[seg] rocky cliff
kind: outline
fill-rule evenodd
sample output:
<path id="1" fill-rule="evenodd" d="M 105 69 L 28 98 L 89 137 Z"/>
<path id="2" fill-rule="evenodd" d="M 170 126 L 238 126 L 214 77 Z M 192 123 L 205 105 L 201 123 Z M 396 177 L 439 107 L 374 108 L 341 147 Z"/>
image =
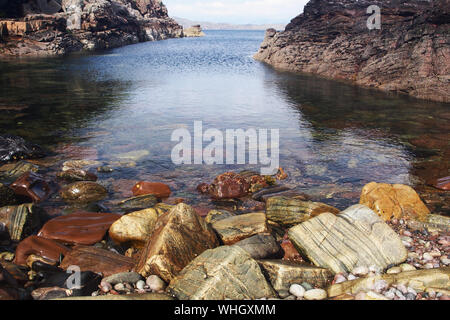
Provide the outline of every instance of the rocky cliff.
<path id="1" fill-rule="evenodd" d="M 265 39 L 255 58 L 282 69 L 317 74 L 328 78 L 349 80 L 359 85 L 407 93 L 419 98 L 439 101 L 450 102 L 450 0 L 432 0 L 428 1 L 406 0 L 312 0 L 304 7 L 304 12 L 292 20 L 283 32 L 277 32 L 272 29 L 267 30 Z M 374 21 L 371 17 L 375 12 L 368 13 L 368 7 L 376 4 L 381 10 L 381 28 L 368 29 L 368 21 L 372 27 Z"/>
<path id="2" fill-rule="evenodd" d="M 111 48 L 139 42 L 159 40 L 183 36 L 183 28 L 169 17 L 166 7 L 159 0 L 24 0 L 12 1 L 0 0 L 0 55 L 24 56 L 29 55 L 60 55 L 79 51 Z"/>

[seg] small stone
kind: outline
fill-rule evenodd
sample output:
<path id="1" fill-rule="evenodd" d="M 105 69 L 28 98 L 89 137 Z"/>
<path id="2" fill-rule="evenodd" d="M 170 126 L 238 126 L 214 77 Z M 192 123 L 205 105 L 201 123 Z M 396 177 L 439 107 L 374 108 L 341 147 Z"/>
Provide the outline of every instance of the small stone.
<path id="1" fill-rule="evenodd" d="M 347 279 L 341 272 L 340 274 L 336 274 L 335 278 L 334 279 L 334 283 L 336 284 L 341 283 L 347 281 Z"/>
<path id="2" fill-rule="evenodd" d="M 358 276 L 364 276 L 368 274 L 369 272 L 369 271 L 368 267 L 364 266 L 359 266 L 361 267 L 357 267 L 352 270 L 352 274 Z"/>
<path id="3" fill-rule="evenodd" d="M 423 259 L 426 261 L 431 261 L 435 258 L 429 253 L 427 252 L 423 254 Z"/>
<path id="4" fill-rule="evenodd" d="M 125 287 L 123 283 L 116 283 L 118 284 L 114 285 L 114 289 L 117 291 L 124 291 L 125 289 Z"/>
<path id="5" fill-rule="evenodd" d="M 385 296 L 375 292 L 371 291 L 368 291 L 366 295 L 366 300 L 387 300 L 387 298 Z"/>
<path id="6" fill-rule="evenodd" d="M 357 293 L 355 297 L 355 300 L 366 300 L 366 293 L 363 291 L 361 291 Z"/>
<path id="7" fill-rule="evenodd" d="M 159 291 L 164 290 L 166 285 L 163 280 L 162 280 L 156 275 L 152 275 L 147 278 L 146 283 L 149 287 L 151 290 L 156 292 Z"/>
<path id="8" fill-rule="evenodd" d="M 103 282 L 109 283 L 113 285 L 120 283 L 135 283 L 142 279 L 142 278 L 138 273 L 134 272 L 124 272 L 120 273 L 114 274 L 103 279 Z"/>
<path id="9" fill-rule="evenodd" d="M 327 293 L 325 290 L 321 289 L 313 289 L 306 291 L 304 294 L 304 298 L 307 300 L 323 300 L 327 298 Z"/>
<path id="10" fill-rule="evenodd" d="M 384 280 L 376 280 L 374 284 L 374 290 L 379 293 L 387 289 L 388 287 L 388 283 Z"/>
<path id="11" fill-rule="evenodd" d="M 292 284 L 290 287 L 289 292 L 293 295 L 299 298 L 302 298 L 304 295 L 306 291 L 301 285 L 296 284 Z"/>
<path id="12" fill-rule="evenodd" d="M 306 282 L 302 282 L 304 283 L 301 283 L 301 285 L 305 290 L 309 290 L 313 289 L 313 286 Z"/>
<path id="13" fill-rule="evenodd" d="M 142 280 L 138 280 L 140 281 L 136 282 L 136 288 L 139 290 L 143 290 L 145 286 L 145 282 Z"/>
<path id="14" fill-rule="evenodd" d="M 426 263 L 423 267 L 426 269 L 433 269 L 434 268 L 434 264 L 432 263 Z"/>
<path id="15" fill-rule="evenodd" d="M 400 267 L 393 267 L 389 269 L 388 269 L 386 273 L 391 274 L 396 274 L 402 272 L 402 268 Z"/>
<path id="16" fill-rule="evenodd" d="M 391 299 L 391 300 L 395 298 L 395 296 L 396 296 L 394 291 L 392 290 L 390 290 L 386 292 L 385 291 L 384 295 L 386 298 Z"/>
<path id="17" fill-rule="evenodd" d="M 100 288 L 102 292 L 107 293 L 112 289 L 112 285 L 110 283 L 103 281 L 102 281 L 100 285 Z"/>
<path id="18" fill-rule="evenodd" d="M 449 260 L 446 256 L 442 256 L 440 259 L 441 262 L 446 265 L 450 265 L 450 258 Z"/>
<path id="19" fill-rule="evenodd" d="M 356 275 L 350 274 L 347 279 L 349 280 L 347 281 L 350 281 L 358 279 L 358 277 L 354 276 Z"/>

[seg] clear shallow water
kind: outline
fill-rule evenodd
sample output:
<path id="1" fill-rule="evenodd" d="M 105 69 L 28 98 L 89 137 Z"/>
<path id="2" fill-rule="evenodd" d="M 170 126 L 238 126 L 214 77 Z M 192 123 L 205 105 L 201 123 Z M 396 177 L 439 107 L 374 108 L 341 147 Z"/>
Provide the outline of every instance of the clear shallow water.
<path id="1" fill-rule="evenodd" d="M 205 38 L 188 38 L 138 44 L 95 54 L 52 59 L 0 61 L 0 133 L 14 133 L 55 150 L 59 155 L 48 162 L 56 169 L 63 160 L 85 158 L 94 159 L 117 166 L 116 161 L 126 162 L 112 174 L 99 174 L 100 181 L 111 189 L 111 199 L 120 199 L 128 195 L 135 180 L 161 181 L 168 183 L 174 191 L 174 196 L 183 197 L 194 203 L 208 203 L 194 189 L 201 182 L 211 182 L 216 175 L 228 170 L 259 169 L 259 166 L 203 166 L 172 165 L 170 154 L 176 143 L 170 140 L 173 129 L 187 127 L 192 133 L 194 120 L 203 120 L 203 129 L 214 128 L 221 129 L 280 128 L 280 165 L 290 174 L 287 183 L 328 203 L 341 207 L 357 202 L 361 186 L 370 181 L 411 184 L 418 187 L 449 174 L 450 145 L 450 105 L 417 100 L 406 96 L 388 94 L 309 76 L 276 71 L 252 58 L 265 34 L 260 31 L 208 31 Z"/>

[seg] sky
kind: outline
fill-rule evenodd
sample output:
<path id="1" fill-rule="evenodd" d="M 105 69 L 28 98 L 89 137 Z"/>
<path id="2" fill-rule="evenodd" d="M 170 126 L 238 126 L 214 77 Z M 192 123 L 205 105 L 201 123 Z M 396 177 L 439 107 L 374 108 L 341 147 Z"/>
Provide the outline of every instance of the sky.
<path id="1" fill-rule="evenodd" d="M 309 0 L 163 0 L 169 11 L 170 17 L 179 17 L 192 20 L 211 22 L 224 22 L 236 24 L 287 24 L 292 19 L 303 11 L 304 6 Z"/>

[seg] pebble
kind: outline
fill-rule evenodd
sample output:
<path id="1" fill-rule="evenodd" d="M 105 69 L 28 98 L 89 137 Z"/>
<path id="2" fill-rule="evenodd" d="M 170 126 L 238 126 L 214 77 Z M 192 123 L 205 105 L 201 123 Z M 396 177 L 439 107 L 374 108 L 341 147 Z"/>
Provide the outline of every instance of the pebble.
<path id="1" fill-rule="evenodd" d="M 397 274 L 402 272 L 402 268 L 400 267 L 393 267 L 389 269 L 388 269 L 386 273 L 389 274 Z"/>
<path id="2" fill-rule="evenodd" d="M 363 291 L 361 291 L 357 293 L 355 297 L 355 300 L 366 300 L 366 293 Z"/>
<path id="3" fill-rule="evenodd" d="M 426 263 L 423 267 L 426 269 L 433 269 L 434 268 L 434 264 L 432 263 Z"/>
<path id="4" fill-rule="evenodd" d="M 413 266 L 413 265 L 405 263 L 398 266 L 401 268 L 402 272 L 413 271 L 417 269 Z"/>
<path id="5" fill-rule="evenodd" d="M 152 275 L 147 278 L 146 283 L 152 291 L 160 291 L 165 289 L 165 285 L 164 281 L 159 278 L 159 277 L 155 275 Z"/>
<path id="6" fill-rule="evenodd" d="M 423 259 L 426 261 L 431 261 L 435 258 L 429 253 L 427 252 L 423 254 Z"/>
<path id="7" fill-rule="evenodd" d="M 366 298 L 368 300 L 387 300 L 387 298 L 385 296 L 375 292 L 371 291 L 369 291 L 368 293 L 367 291 Z"/>
<path id="8" fill-rule="evenodd" d="M 356 275 L 350 274 L 348 277 L 348 281 L 351 281 L 357 279 L 359 278 L 355 276 Z"/>
<path id="9" fill-rule="evenodd" d="M 118 283 L 114 285 L 114 289 L 117 291 L 124 291 L 125 289 L 125 287 L 123 283 Z"/>
<path id="10" fill-rule="evenodd" d="M 323 300 L 327 298 L 327 293 L 325 290 L 321 289 L 313 289 L 306 291 L 304 294 L 304 298 L 307 300 Z"/>
<path id="11" fill-rule="evenodd" d="M 302 282 L 304 283 L 301 283 L 301 285 L 304 289 L 308 291 L 309 290 L 313 289 L 313 286 L 306 282 Z"/>
<path id="12" fill-rule="evenodd" d="M 353 269 L 352 274 L 358 276 L 364 276 L 368 274 L 369 273 L 369 269 L 368 268 L 364 266 L 359 266 L 361 267 L 357 267 Z"/>
<path id="13" fill-rule="evenodd" d="M 334 279 L 334 283 L 336 284 L 340 283 L 348 281 L 347 280 L 347 278 L 342 274 L 337 274 Z"/>
<path id="14" fill-rule="evenodd" d="M 143 290 L 145 285 L 145 282 L 143 280 L 139 280 L 136 284 L 136 288 L 139 290 Z"/>
<path id="15" fill-rule="evenodd" d="M 446 256 L 442 256 L 440 259 L 440 260 L 443 264 L 448 265 L 450 264 L 450 258 L 449 260 Z"/>
<path id="16" fill-rule="evenodd" d="M 385 297 L 392 300 L 393 299 L 394 299 L 396 295 L 395 294 L 394 290 L 392 289 L 389 290 L 384 293 L 384 295 Z"/>
<path id="17" fill-rule="evenodd" d="M 102 292 L 106 293 L 110 291 L 112 289 L 112 285 L 110 283 L 103 281 L 100 284 L 100 288 Z"/>
<path id="18" fill-rule="evenodd" d="M 292 284 L 290 287 L 289 292 L 293 295 L 299 298 L 302 298 L 304 295 L 306 290 L 300 285 L 298 284 Z"/>

